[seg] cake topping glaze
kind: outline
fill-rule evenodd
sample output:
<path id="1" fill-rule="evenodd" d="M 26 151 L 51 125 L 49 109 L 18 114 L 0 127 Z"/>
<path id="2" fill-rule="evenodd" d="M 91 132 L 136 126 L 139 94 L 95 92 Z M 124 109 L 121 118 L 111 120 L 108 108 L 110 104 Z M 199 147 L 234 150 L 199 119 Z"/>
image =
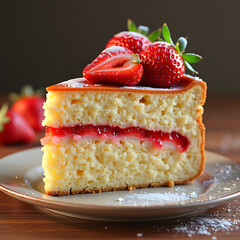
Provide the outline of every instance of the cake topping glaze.
<path id="1" fill-rule="evenodd" d="M 132 86 L 117 86 L 113 85 L 95 84 L 89 81 L 84 78 L 77 78 L 62 82 L 58 84 L 48 87 L 47 86 L 47 91 L 68 91 L 66 90 L 73 91 L 81 90 L 96 91 L 123 91 L 144 92 L 160 92 L 160 93 L 173 91 L 176 92 L 186 88 L 186 89 L 197 82 L 201 82 L 203 81 L 199 78 L 188 75 L 184 75 L 179 83 L 174 85 L 174 86 L 167 88 L 156 88 L 138 85 Z"/>
<path id="2" fill-rule="evenodd" d="M 105 86 L 102 84 L 96 84 L 88 82 L 85 78 L 75 78 L 77 79 L 73 79 L 57 84 L 61 87 L 72 88 L 77 88 L 90 87 Z M 166 88 L 156 88 L 144 86 L 138 86 L 134 85 L 136 86 L 119 86 L 119 88 L 128 89 L 151 90 L 149 91 L 159 90 L 157 91 L 166 90 L 175 90 L 180 89 L 183 87 L 180 85 L 174 87 Z"/>

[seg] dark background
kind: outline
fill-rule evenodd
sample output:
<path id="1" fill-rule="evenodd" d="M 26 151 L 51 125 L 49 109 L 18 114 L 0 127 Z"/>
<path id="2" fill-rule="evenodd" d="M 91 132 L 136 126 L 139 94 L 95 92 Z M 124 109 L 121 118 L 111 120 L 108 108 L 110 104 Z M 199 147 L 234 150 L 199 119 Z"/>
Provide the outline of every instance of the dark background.
<path id="1" fill-rule="evenodd" d="M 148 25 L 153 31 L 166 22 L 170 28 L 174 42 L 181 36 L 188 36 L 189 42 L 186 52 L 194 52 L 203 56 L 203 61 L 193 65 L 199 72 L 199 76 L 208 83 L 208 95 L 240 95 L 239 59 L 240 55 L 240 33 L 239 29 L 240 17 L 240 0 L 203 0 L 199 1 L 189 0 L 174 1 L 150 0 L 125 0 L 117 1 L 111 0 L 91 1 L 69 0 L 71 1 L 43 0 L 18 0 L 14 1 L 8 0 L 0 0 L 0 28 L 1 32 L 0 43 L 0 92 L 17 91 L 25 84 L 30 83 L 36 88 L 43 87 L 69 79 L 81 76 L 83 68 L 95 58 L 104 48 L 109 39 L 115 34 L 126 29 L 126 22 L 129 17 L 138 25 Z"/>

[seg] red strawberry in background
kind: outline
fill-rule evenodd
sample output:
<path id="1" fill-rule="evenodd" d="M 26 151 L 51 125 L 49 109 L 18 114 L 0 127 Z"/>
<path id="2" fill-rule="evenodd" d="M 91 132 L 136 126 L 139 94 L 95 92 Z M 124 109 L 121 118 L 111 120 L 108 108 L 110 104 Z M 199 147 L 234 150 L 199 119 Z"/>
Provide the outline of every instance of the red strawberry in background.
<path id="1" fill-rule="evenodd" d="M 109 41 L 106 46 L 106 48 L 108 48 L 114 46 L 118 46 L 125 47 L 129 49 L 135 53 L 139 53 L 144 49 L 150 44 L 157 39 L 160 33 L 160 30 L 155 31 L 148 36 L 147 36 L 149 31 L 148 27 L 144 26 L 140 26 L 137 28 L 133 22 L 129 19 L 128 22 L 128 31 L 121 32 L 117 34 L 111 39 Z"/>
<path id="2" fill-rule="evenodd" d="M 115 46 L 116 47 L 111 47 L 104 50 L 93 62 L 86 66 L 83 72 L 83 76 L 88 80 L 94 83 L 109 84 L 123 85 L 132 86 L 137 84 L 141 80 L 143 72 L 143 66 L 139 63 L 139 59 L 137 55 L 135 55 L 132 51 L 128 49 L 123 47 L 119 47 Z"/>
<path id="3" fill-rule="evenodd" d="M 34 131 L 24 118 L 24 117 L 17 113 L 12 110 L 8 110 L 8 109 L 7 105 L 3 105 L 3 106 L 0 111 L 0 144 L 11 144 L 15 143 L 32 142 L 35 138 L 35 133 Z"/>
<path id="4" fill-rule="evenodd" d="M 148 38 L 136 32 L 134 32 L 128 31 L 130 32 L 125 31 L 117 34 L 110 40 L 106 46 L 106 48 L 112 47 L 113 46 L 117 46 L 126 47 L 135 53 L 139 53 L 144 49 L 151 43 L 148 39 Z"/>
<path id="5" fill-rule="evenodd" d="M 187 41 L 184 37 L 180 37 L 175 46 L 171 38 L 170 32 L 166 24 L 164 24 L 162 30 L 162 34 L 165 41 L 161 41 L 155 42 L 151 44 L 143 50 L 139 54 L 144 71 L 143 78 L 140 83 L 140 85 L 158 87 L 170 87 L 175 84 L 178 83 L 185 72 L 185 66 L 194 73 L 197 73 L 191 66 L 189 63 L 193 63 L 198 61 L 202 59 L 202 57 L 196 54 L 189 53 L 183 54 L 187 45 Z"/>
<path id="6" fill-rule="evenodd" d="M 44 116 L 43 105 L 46 99 L 38 95 L 40 93 L 35 93 L 31 87 L 30 86 L 26 86 L 22 89 L 20 97 L 19 95 L 11 93 L 10 97 L 12 101 L 14 101 L 12 108 L 14 111 L 22 115 L 33 129 L 36 131 L 41 131 L 45 128 L 42 125 L 42 120 L 43 122 Z"/>

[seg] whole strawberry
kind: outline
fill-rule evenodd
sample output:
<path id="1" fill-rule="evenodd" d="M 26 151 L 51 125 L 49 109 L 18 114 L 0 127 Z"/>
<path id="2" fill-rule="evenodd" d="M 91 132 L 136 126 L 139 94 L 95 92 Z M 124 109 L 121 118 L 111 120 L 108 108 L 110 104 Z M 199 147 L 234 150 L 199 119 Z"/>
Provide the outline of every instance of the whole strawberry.
<path id="1" fill-rule="evenodd" d="M 94 83 L 106 84 L 115 85 L 123 85 L 132 86 L 137 84 L 141 80 L 143 72 L 143 68 L 137 55 L 135 55 L 132 51 L 127 48 L 115 46 L 106 49 L 91 63 L 86 66 L 83 71 L 83 76 L 88 80 Z"/>
<path id="2" fill-rule="evenodd" d="M 143 65 L 144 71 L 143 77 L 140 83 L 141 85 L 157 87 L 170 87 L 175 84 L 179 82 L 185 72 L 185 66 L 194 73 L 197 73 L 191 66 L 189 63 L 193 63 L 198 61 L 202 59 L 202 57 L 198 55 L 194 54 L 183 54 L 187 45 L 187 40 L 181 36 L 175 46 L 170 36 L 170 32 L 166 24 L 164 24 L 162 30 L 163 37 L 165 41 L 161 41 L 155 42 L 151 44 L 142 51 L 140 52 L 139 56 L 141 60 L 141 64 Z"/>
<path id="3" fill-rule="evenodd" d="M 24 118 L 24 117 L 12 110 L 8 110 L 8 109 L 7 105 L 3 105 L 3 106 L 0 111 L 0 144 L 10 144 L 19 143 L 32 142 L 35 138 L 35 133 L 34 131 Z"/>
<path id="4" fill-rule="evenodd" d="M 117 34 L 111 39 L 110 39 L 105 48 L 108 48 L 114 46 L 118 46 L 125 47 L 129 49 L 134 53 L 138 54 L 150 44 L 157 39 L 160 33 L 160 29 L 152 33 L 147 37 L 149 31 L 148 27 L 144 26 L 139 26 L 137 30 L 137 28 L 133 22 L 129 19 L 128 22 L 128 31 L 121 32 Z"/>
<path id="5" fill-rule="evenodd" d="M 16 94 L 11 94 L 10 97 L 14 102 L 12 109 L 16 112 L 22 115 L 33 129 L 36 131 L 41 131 L 45 128 L 42 125 L 42 120 L 43 122 L 44 116 L 43 105 L 46 99 L 37 94 L 39 93 L 35 93 L 31 87 L 27 86 L 26 86 L 22 89 L 20 97 Z"/>
<path id="6" fill-rule="evenodd" d="M 151 43 L 148 39 L 148 38 L 139 33 L 128 31 L 130 32 L 125 31 L 117 34 L 110 40 L 106 46 L 106 48 L 112 47 L 113 46 L 117 46 L 126 47 L 135 53 L 140 53 L 142 50 L 143 49 Z"/>

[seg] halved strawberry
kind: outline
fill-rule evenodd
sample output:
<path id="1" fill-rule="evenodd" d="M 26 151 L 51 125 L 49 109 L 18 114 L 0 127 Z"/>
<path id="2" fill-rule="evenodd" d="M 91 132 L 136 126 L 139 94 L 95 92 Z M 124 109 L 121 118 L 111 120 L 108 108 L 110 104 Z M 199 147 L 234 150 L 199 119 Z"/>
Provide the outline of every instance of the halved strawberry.
<path id="1" fill-rule="evenodd" d="M 94 83 L 112 84 L 121 85 L 125 85 L 132 86 L 137 84 L 141 80 L 143 72 L 143 68 L 139 60 L 138 55 L 136 55 L 130 50 L 128 48 L 115 46 L 104 50 L 93 62 L 86 66 L 83 72 L 83 76 L 88 80 Z"/>

